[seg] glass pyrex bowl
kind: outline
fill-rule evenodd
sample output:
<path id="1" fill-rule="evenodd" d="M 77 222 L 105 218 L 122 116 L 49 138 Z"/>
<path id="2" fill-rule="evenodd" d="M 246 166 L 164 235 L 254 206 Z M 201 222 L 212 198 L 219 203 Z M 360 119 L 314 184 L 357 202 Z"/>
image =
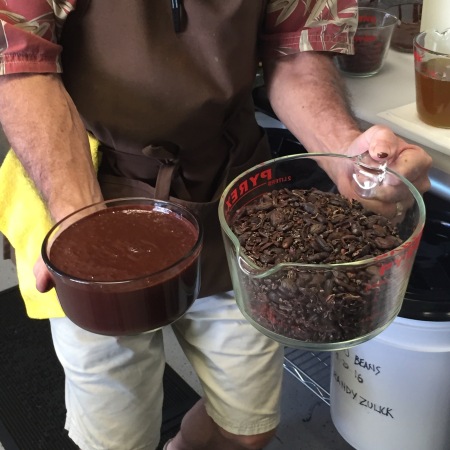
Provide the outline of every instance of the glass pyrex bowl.
<path id="1" fill-rule="evenodd" d="M 156 330 L 175 321 L 185 313 L 197 297 L 200 284 L 199 270 L 202 245 L 202 228 L 195 216 L 182 206 L 170 202 L 144 198 L 123 198 L 97 203 L 81 209 L 64 218 L 51 229 L 43 241 L 42 257 L 51 274 L 59 301 L 66 316 L 78 326 L 94 333 L 117 336 L 137 334 Z"/>
<path id="2" fill-rule="evenodd" d="M 282 262 L 263 267 L 250 258 L 244 245 L 259 245 L 264 258 L 274 258 L 266 253 L 268 247 L 275 253 L 282 247 L 295 253 L 295 232 L 298 225 L 274 224 L 275 231 L 260 228 L 263 214 L 254 218 L 249 229 L 232 232 L 233 225 L 256 199 L 264 200 L 273 190 L 307 190 L 315 188 L 323 192 L 336 193 L 336 187 L 321 167 L 332 164 L 342 176 L 352 176 L 355 172 L 355 158 L 334 154 L 314 154 L 310 153 L 277 158 L 253 167 L 233 180 L 224 191 L 219 204 L 219 214 L 227 256 L 237 303 L 244 316 L 254 327 L 267 336 L 287 346 L 313 350 L 334 350 L 347 348 L 361 343 L 377 335 L 393 321 L 400 310 L 425 220 L 425 207 L 421 195 L 409 181 L 388 169 L 380 180 L 380 189 L 395 189 L 390 193 L 401 190 L 403 196 L 400 209 L 391 221 L 396 227 L 402 242 L 374 257 L 331 264 L 316 263 L 312 255 L 309 263 Z M 338 221 L 324 230 L 320 222 L 313 217 L 310 221 L 309 238 L 316 240 L 314 254 L 332 233 L 336 242 L 353 239 L 365 245 L 369 239 L 351 219 Z M 260 237 L 250 244 L 244 237 L 246 232 L 256 230 Z M 273 195 L 266 206 L 268 212 L 277 210 L 277 201 Z M 312 209 L 301 197 L 295 204 L 299 210 Z M 362 201 L 367 209 L 366 216 L 375 215 L 368 208 L 371 198 Z M 287 239 L 281 232 L 280 226 L 293 230 Z M 372 197 L 378 194 L 371 183 L 369 191 Z M 387 220 L 379 214 L 380 223 Z M 362 183 L 356 186 L 360 191 Z"/>

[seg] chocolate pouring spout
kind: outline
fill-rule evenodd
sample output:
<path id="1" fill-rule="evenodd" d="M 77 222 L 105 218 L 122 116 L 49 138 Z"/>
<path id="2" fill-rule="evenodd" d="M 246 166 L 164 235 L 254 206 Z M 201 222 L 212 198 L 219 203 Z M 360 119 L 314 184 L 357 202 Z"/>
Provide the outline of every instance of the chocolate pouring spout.
<path id="1" fill-rule="evenodd" d="M 370 198 L 375 196 L 376 190 L 382 183 L 385 178 L 386 173 L 387 163 L 381 164 L 372 159 L 368 151 L 367 151 L 353 158 L 354 170 L 352 175 L 353 187 L 356 193 L 363 198 Z"/>

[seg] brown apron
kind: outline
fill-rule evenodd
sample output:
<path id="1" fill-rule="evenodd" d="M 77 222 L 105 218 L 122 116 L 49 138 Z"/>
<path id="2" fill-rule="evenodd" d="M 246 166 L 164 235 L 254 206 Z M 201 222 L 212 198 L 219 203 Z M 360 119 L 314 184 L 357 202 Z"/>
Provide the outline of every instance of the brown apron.
<path id="1" fill-rule="evenodd" d="M 204 228 L 204 242 L 201 297 L 232 288 L 225 256 L 218 217 L 218 201 L 225 186 L 242 171 L 270 157 L 269 147 L 263 132 L 256 123 L 251 95 L 258 59 L 257 36 L 262 23 L 265 2 L 253 0 L 184 0 L 181 32 L 175 32 L 170 0 L 135 1 L 111 0 L 78 0 L 76 12 L 70 14 L 62 32 L 64 82 L 78 109 L 88 130 L 101 142 L 102 162 L 99 172 L 99 179 L 106 198 L 136 195 L 176 201 L 187 206 L 201 218 Z"/>

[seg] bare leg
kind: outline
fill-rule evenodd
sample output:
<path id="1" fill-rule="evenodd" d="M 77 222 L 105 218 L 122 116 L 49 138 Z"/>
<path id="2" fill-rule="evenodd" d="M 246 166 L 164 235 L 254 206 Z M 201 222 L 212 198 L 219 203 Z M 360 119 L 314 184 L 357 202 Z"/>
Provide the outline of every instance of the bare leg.
<path id="1" fill-rule="evenodd" d="M 259 450 L 270 441 L 276 430 L 254 436 L 234 435 L 229 433 L 222 429 L 207 415 L 203 400 L 199 400 L 194 406 L 185 416 L 182 422 L 180 431 L 169 445 L 168 450 Z"/>

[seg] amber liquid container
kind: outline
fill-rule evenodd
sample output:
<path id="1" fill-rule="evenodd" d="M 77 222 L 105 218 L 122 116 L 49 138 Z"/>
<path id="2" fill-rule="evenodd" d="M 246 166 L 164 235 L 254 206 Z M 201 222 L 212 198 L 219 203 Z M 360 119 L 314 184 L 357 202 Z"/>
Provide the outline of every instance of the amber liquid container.
<path id="1" fill-rule="evenodd" d="M 420 119 L 424 122 L 432 126 L 443 128 L 450 128 L 450 80 L 434 78 L 433 74 L 438 73 L 445 69 L 445 60 L 441 59 L 434 59 L 420 64 L 420 70 L 416 70 L 415 74 L 416 82 L 416 99 L 417 109 Z"/>
<path id="2" fill-rule="evenodd" d="M 435 31 L 424 31 L 417 36 L 414 41 L 414 56 L 415 70 L 416 102 L 417 112 L 420 119 L 425 123 L 435 127 L 444 128 L 450 128 L 450 29 L 443 33 Z"/>

